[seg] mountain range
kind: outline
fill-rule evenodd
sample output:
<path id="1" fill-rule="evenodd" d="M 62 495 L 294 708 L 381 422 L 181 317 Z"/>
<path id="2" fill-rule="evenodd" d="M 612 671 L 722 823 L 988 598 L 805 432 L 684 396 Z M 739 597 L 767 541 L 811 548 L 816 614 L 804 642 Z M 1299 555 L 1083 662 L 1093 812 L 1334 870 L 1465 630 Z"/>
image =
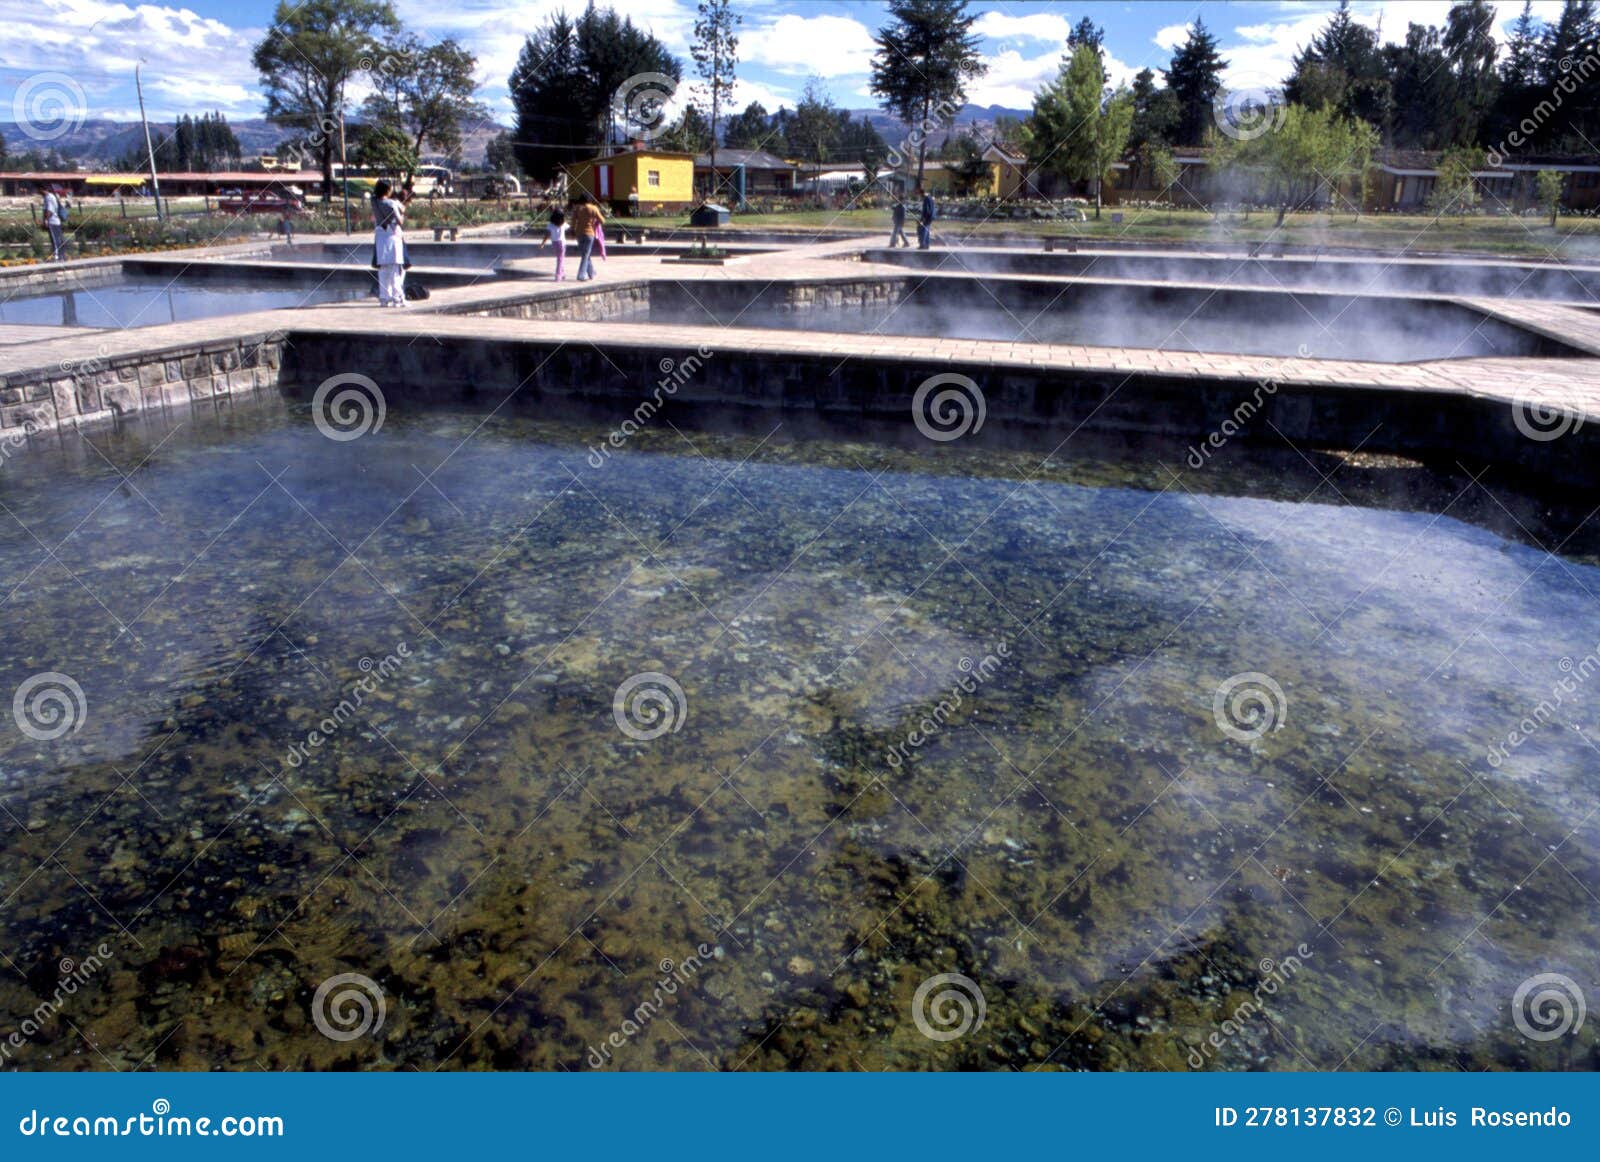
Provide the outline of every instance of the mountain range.
<path id="1" fill-rule="evenodd" d="M 110 170 L 119 159 L 143 148 L 143 132 L 139 123 L 89 118 L 83 124 L 53 140 L 42 143 L 30 137 L 17 122 L 0 122 L 0 134 L 10 155 L 53 148 L 70 161 L 90 170 Z M 270 153 L 280 144 L 297 138 L 298 131 L 276 126 L 261 118 L 228 122 L 240 141 L 244 157 Z M 997 117 L 1026 117 L 1027 111 L 997 106 L 965 106 L 957 116 L 951 132 L 992 133 Z M 891 145 L 897 145 L 909 135 L 907 125 L 879 108 L 850 110 L 853 119 L 867 119 Z M 479 165 L 485 161 L 488 142 L 507 127 L 489 123 L 464 135 L 462 155 L 466 162 Z M 151 122 L 151 133 L 158 141 L 172 132 L 172 123 Z M 948 133 L 940 128 L 929 135 L 930 147 L 938 147 Z"/>

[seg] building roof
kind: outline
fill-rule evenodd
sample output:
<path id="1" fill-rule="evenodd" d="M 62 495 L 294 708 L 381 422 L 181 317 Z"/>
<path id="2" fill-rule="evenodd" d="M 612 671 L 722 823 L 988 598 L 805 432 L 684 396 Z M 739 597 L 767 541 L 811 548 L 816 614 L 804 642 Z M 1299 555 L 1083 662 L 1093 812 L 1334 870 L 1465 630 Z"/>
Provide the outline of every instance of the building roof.
<path id="1" fill-rule="evenodd" d="M 569 164 L 567 168 L 595 163 L 614 161 L 621 157 L 636 156 L 642 157 L 693 158 L 692 154 L 681 151 L 654 148 L 647 146 L 641 146 L 603 155 L 578 160 Z"/>
<path id="2" fill-rule="evenodd" d="M 796 168 L 785 160 L 764 150 L 757 150 L 726 148 L 718 148 L 716 155 L 718 168 L 738 166 L 742 165 L 747 169 L 770 170 L 791 170 Z M 695 157 L 696 166 L 709 168 L 711 161 L 709 154 L 701 154 Z"/>

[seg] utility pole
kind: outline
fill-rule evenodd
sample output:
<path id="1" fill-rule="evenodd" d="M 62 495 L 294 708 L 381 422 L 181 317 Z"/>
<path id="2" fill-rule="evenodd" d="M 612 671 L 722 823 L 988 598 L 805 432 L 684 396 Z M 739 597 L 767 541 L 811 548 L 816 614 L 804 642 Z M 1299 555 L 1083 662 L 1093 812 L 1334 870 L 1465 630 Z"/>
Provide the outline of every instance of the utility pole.
<path id="1" fill-rule="evenodd" d="M 344 87 L 341 83 L 339 128 L 340 134 L 341 184 L 343 192 L 343 207 L 346 235 L 352 233 L 349 197 L 349 183 L 346 142 L 344 102 Z"/>
<path id="2" fill-rule="evenodd" d="M 146 116 L 140 74 L 140 66 L 136 63 L 135 70 L 136 89 L 141 113 L 141 118 L 150 168 L 153 194 L 158 222 L 165 222 L 165 216 L 162 206 L 159 185 L 159 179 L 148 122 Z"/>

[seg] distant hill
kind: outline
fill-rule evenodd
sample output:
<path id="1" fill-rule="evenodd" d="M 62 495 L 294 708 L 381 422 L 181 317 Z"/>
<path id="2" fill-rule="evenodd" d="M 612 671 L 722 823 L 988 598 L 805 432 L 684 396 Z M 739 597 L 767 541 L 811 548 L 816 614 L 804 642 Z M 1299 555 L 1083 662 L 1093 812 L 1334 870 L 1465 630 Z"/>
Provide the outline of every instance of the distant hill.
<path id="1" fill-rule="evenodd" d="M 0 132 L 11 155 L 54 148 L 63 156 L 89 169 L 107 169 L 133 149 L 143 149 L 143 132 L 139 122 L 123 122 L 101 119 L 89 119 L 81 126 L 53 141 L 39 142 L 31 138 L 15 122 L 0 122 Z M 245 157 L 273 152 L 278 145 L 296 139 L 298 132 L 271 124 L 262 118 L 228 122 L 240 141 Z M 474 164 L 482 164 L 486 156 L 487 143 L 505 127 L 490 124 L 467 134 L 463 142 L 463 159 Z M 152 121 L 151 134 L 158 140 L 174 131 L 173 123 Z"/>
<path id="2" fill-rule="evenodd" d="M 1001 117 L 1026 118 L 1032 110 L 1013 109 L 997 105 L 979 106 L 968 104 L 958 113 L 950 130 L 935 127 L 928 135 L 930 149 L 938 148 L 949 136 L 958 136 L 965 131 L 984 137 L 992 133 L 996 120 Z M 890 145 L 897 146 L 908 137 L 910 126 L 879 108 L 849 110 L 853 119 L 866 119 L 884 138 Z"/>

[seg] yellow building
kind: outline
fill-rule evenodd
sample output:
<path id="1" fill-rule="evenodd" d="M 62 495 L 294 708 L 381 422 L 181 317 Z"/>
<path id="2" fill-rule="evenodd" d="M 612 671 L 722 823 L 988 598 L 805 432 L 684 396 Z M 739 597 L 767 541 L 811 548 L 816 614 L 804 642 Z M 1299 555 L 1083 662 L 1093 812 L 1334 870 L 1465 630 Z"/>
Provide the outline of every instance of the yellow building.
<path id="1" fill-rule="evenodd" d="M 566 167 L 574 190 L 583 190 L 615 212 L 625 212 L 633 207 L 643 211 L 680 209 L 694 204 L 694 158 L 693 154 L 647 148 L 641 148 L 573 163 Z"/>
<path id="2" fill-rule="evenodd" d="M 927 161 L 923 184 L 937 196 L 961 195 L 975 197 L 1007 199 L 1030 195 L 1032 191 L 1024 188 L 1027 181 L 1027 158 L 990 143 L 981 154 L 987 169 L 985 176 L 966 188 L 959 189 L 953 170 L 955 163 L 944 161 Z M 915 165 L 913 161 L 909 167 L 908 182 L 915 184 Z"/>

